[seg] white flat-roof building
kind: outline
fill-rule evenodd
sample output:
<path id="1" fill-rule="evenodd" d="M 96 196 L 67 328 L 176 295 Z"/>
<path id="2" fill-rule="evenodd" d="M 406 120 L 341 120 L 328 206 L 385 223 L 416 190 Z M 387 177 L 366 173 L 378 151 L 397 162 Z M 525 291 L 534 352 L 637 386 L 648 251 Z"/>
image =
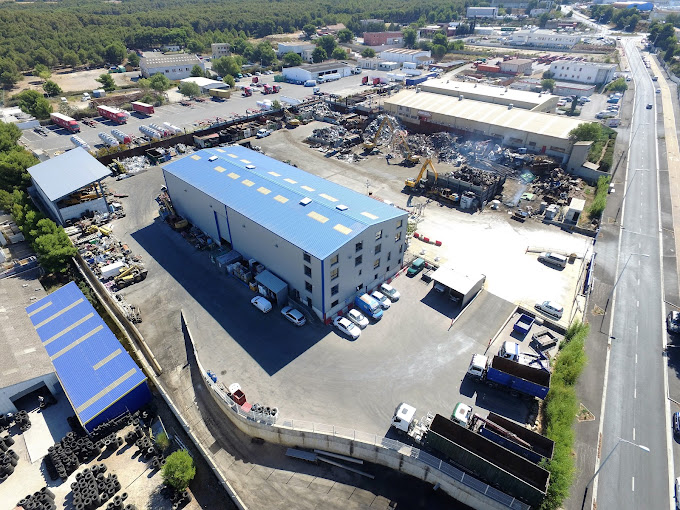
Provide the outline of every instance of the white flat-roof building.
<path id="1" fill-rule="evenodd" d="M 198 85 L 202 93 L 207 93 L 211 89 L 227 89 L 231 87 L 228 84 L 222 81 L 214 80 L 208 78 L 202 77 L 191 77 L 180 80 L 181 83 L 194 83 Z"/>
<path id="2" fill-rule="evenodd" d="M 614 77 L 616 70 L 616 64 L 595 63 L 576 61 L 559 60 L 551 63 L 550 70 L 556 80 L 572 81 L 580 83 L 591 84 L 602 84 L 610 82 Z"/>
<path id="3" fill-rule="evenodd" d="M 526 46 L 540 48 L 565 49 L 570 49 L 581 41 L 582 36 L 578 34 L 568 34 L 555 32 L 547 30 L 535 29 L 515 31 L 508 37 L 508 44 L 516 46 Z"/>
<path id="4" fill-rule="evenodd" d="M 402 48 L 386 49 L 380 53 L 380 60 L 397 62 L 401 63 L 406 62 L 413 62 L 422 65 L 428 65 L 435 61 L 431 57 L 431 52 L 423 50 L 415 50 Z M 424 57 L 424 59 L 419 60 L 419 57 Z"/>
<path id="5" fill-rule="evenodd" d="M 551 94 L 512 89 L 507 87 L 490 85 L 478 83 L 456 81 L 444 79 L 431 79 L 419 85 L 422 91 L 460 98 L 461 94 L 464 98 L 479 101 L 507 106 L 512 104 L 516 108 L 542 112 L 554 111 L 560 98 Z"/>
<path id="6" fill-rule="evenodd" d="M 405 123 L 428 129 L 439 127 L 457 132 L 471 133 L 477 136 L 491 138 L 507 146 L 518 148 L 523 147 L 532 152 L 547 154 L 567 162 L 573 146 L 568 134 L 582 123 L 577 119 L 517 108 L 467 99 L 454 99 L 449 96 L 422 91 L 404 90 L 384 100 L 384 108 L 385 112 L 397 117 Z"/>
<path id="7" fill-rule="evenodd" d="M 316 47 L 314 44 L 304 43 L 278 43 L 277 52 L 277 57 L 281 58 L 287 53 L 294 53 L 299 55 L 304 61 L 308 62 L 312 62 L 312 53 Z"/>
<path id="8" fill-rule="evenodd" d="M 490 18 L 495 19 L 498 15 L 498 7 L 467 7 L 467 18 Z"/>
<path id="9" fill-rule="evenodd" d="M 346 64 L 338 62 L 329 61 L 325 62 L 296 67 L 285 68 L 281 71 L 287 81 L 294 83 L 303 83 L 309 80 L 317 80 L 321 77 L 327 78 L 331 75 L 330 77 L 345 77 L 351 75 L 351 67 Z"/>
<path id="10" fill-rule="evenodd" d="M 212 59 L 220 58 L 224 56 L 228 56 L 231 55 L 230 47 L 230 43 L 212 43 L 211 45 Z"/>
<path id="11" fill-rule="evenodd" d="M 140 59 L 140 69 L 143 77 L 148 78 L 155 74 L 160 73 L 164 75 L 171 80 L 180 80 L 184 78 L 190 77 L 192 68 L 197 65 L 205 72 L 205 65 L 199 58 L 194 55 L 185 54 L 169 55 L 159 54 L 148 57 L 144 57 Z"/>

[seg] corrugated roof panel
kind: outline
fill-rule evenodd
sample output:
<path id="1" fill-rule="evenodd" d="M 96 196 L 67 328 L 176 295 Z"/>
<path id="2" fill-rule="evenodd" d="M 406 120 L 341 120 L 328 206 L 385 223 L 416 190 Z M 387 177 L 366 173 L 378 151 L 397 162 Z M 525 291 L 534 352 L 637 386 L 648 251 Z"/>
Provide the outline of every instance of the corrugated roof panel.
<path id="1" fill-rule="evenodd" d="M 75 283 L 72 282 L 26 308 L 28 314 L 52 362 L 63 387 L 83 424 L 87 423 L 141 384 L 145 383 L 146 377 L 135 363 L 84 296 Z"/>
<path id="2" fill-rule="evenodd" d="M 203 160 L 197 161 L 185 157 L 165 165 L 164 170 L 224 204 L 298 247 L 320 259 L 325 258 L 347 242 L 348 236 L 332 226 L 340 224 L 351 230 L 354 236 L 377 222 L 405 216 L 403 211 L 324 179 L 241 146 L 229 146 L 225 156 L 213 149 L 204 149 L 198 153 L 204 155 Z M 207 162 L 207 156 L 218 155 L 227 172 L 221 173 L 211 171 L 214 164 Z M 256 190 L 263 187 L 271 191 L 270 195 L 264 195 Z M 343 211 L 336 209 L 337 201 L 349 208 Z M 307 196 L 310 200 L 309 205 L 303 206 L 299 202 Z M 253 168 L 247 168 L 242 159 L 253 163 Z M 248 187 L 240 184 L 244 180 L 253 183 Z M 323 224 L 316 220 L 319 216 L 327 219 Z M 320 196 L 335 198 L 336 203 Z"/>

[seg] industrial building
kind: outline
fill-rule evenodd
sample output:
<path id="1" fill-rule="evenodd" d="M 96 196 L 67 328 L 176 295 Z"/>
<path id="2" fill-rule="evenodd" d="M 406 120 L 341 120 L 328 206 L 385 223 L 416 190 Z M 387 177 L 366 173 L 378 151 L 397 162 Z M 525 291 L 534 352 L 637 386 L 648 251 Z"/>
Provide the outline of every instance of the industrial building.
<path id="1" fill-rule="evenodd" d="M 42 205 L 45 212 L 57 223 L 62 225 L 68 220 L 81 218 L 86 212 L 97 212 L 104 213 L 108 212 L 108 206 L 101 185 L 101 180 L 110 175 L 110 170 L 103 165 L 83 148 L 78 147 L 53 158 L 38 164 L 28 169 L 33 185 L 29 191 Z"/>
<path id="2" fill-rule="evenodd" d="M 282 58 L 285 54 L 290 53 L 294 53 L 298 55 L 306 62 L 312 62 L 312 53 L 316 47 L 314 44 L 304 43 L 278 43 L 277 52 L 277 57 Z"/>
<path id="3" fill-rule="evenodd" d="M 423 131 L 449 130 L 486 138 L 490 138 L 506 146 L 517 148 L 524 148 L 533 153 L 545 153 L 567 162 L 571 153 L 573 145 L 568 134 L 582 122 L 569 117 L 559 116 L 517 108 L 482 102 L 464 98 L 454 99 L 448 96 L 426 92 L 404 90 L 384 100 L 384 111 Z"/>
<path id="4" fill-rule="evenodd" d="M 654 6 L 652 2 L 634 1 L 627 1 L 625 2 L 615 2 L 611 4 L 614 8 L 625 9 L 629 9 L 634 8 L 642 12 L 648 12 L 653 10 Z"/>
<path id="5" fill-rule="evenodd" d="M 445 293 L 462 308 L 466 306 L 482 289 L 486 278 L 484 274 L 474 275 L 469 275 L 450 265 L 443 265 L 431 274 L 431 278 L 435 282 L 434 289 L 439 292 Z"/>
<path id="6" fill-rule="evenodd" d="M 396 49 L 388 49 L 381 52 L 380 55 L 381 60 L 388 61 L 392 61 L 401 63 L 408 62 L 415 63 L 422 66 L 428 65 L 434 62 L 431 56 L 431 52 L 424 50 L 416 50 L 401 48 Z"/>
<path id="7" fill-rule="evenodd" d="M 46 296 L 45 292 L 38 279 L 40 273 L 38 269 L 23 273 L 20 277 L 0 278 L 0 348 L 2 352 L 0 359 L 0 414 L 15 413 L 19 410 L 14 403 L 21 398 L 35 391 L 44 391 L 56 395 L 61 392 L 60 385 L 49 357 L 42 346 L 41 342 L 24 310 L 27 305 Z"/>
<path id="8" fill-rule="evenodd" d="M 364 32 L 363 35 L 364 45 L 369 46 L 396 45 L 403 45 L 403 33 L 399 31 L 393 32 Z"/>
<path id="9" fill-rule="evenodd" d="M 616 72 L 617 64 L 608 64 L 579 61 L 559 60 L 551 63 L 550 70 L 556 80 L 574 81 L 579 83 L 592 84 L 596 85 L 608 83 L 613 80 Z"/>
<path id="10" fill-rule="evenodd" d="M 533 61 L 530 59 L 523 59 L 515 58 L 499 62 L 499 66 L 502 73 L 521 75 L 530 75 L 532 71 Z"/>
<path id="11" fill-rule="evenodd" d="M 202 60 L 191 54 L 181 54 L 167 55 L 160 53 L 156 53 L 148 57 L 144 57 L 140 59 L 140 70 L 143 77 L 148 78 L 158 73 L 165 75 L 169 80 L 180 80 L 191 76 L 191 70 L 196 64 L 205 72 L 205 66 Z"/>
<path id="12" fill-rule="evenodd" d="M 209 90 L 214 89 L 229 89 L 230 87 L 228 84 L 222 81 L 214 80 L 208 78 L 202 77 L 191 77 L 180 80 L 180 83 L 195 83 L 203 94 L 207 94 Z"/>
<path id="13" fill-rule="evenodd" d="M 571 49 L 583 39 L 581 35 L 565 33 L 560 33 L 547 30 L 535 29 L 521 30 L 511 33 L 508 39 L 508 44 L 518 46 L 523 46 L 550 49 Z"/>
<path id="14" fill-rule="evenodd" d="M 501 86 L 490 85 L 479 83 L 455 81 L 446 79 L 431 79 L 419 85 L 421 91 L 444 95 L 453 96 L 459 99 L 461 95 L 466 99 L 507 106 L 512 105 L 517 108 L 541 112 L 551 112 L 555 110 L 560 97 L 547 93 L 523 91 Z"/>
<path id="15" fill-rule="evenodd" d="M 37 333 L 57 376 L 78 420 L 89 433 L 99 424 L 122 415 L 127 411 L 134 412 L 149 402 L 151 396 L 146 377 L 79 289 L 75 282 L 71 282 L 25 308 L 26 312 Z"/>
<path id="16" fill-rule="evenodd" d="M 296 67 L 285 68 L 281 71 L 287 82 L 298 83 L 303 83 L 309 80 L 317 80 L 322 76 L 326 78 L 331 77 L 336 77 L 341 78 L 351 75 L 352 68 L 347 64 L 332 62 L 326 62 Z"/>
<path id="17" fill-rule="evenodd" d="M 498 7 L 468 7 L 466 14 L 467 18 L 490 18 L 495 19 L 498 15 Z"/>
<path id="18" fill-rule="evenodd" d="M 221 245 L 226 243 L 246 260 L 254 259 L 265 266 L 272 276 L 258 280 L 262 292 L 281 306 L 287 304 L 280 296 L 288 296 L 309 307 L 325 322 L 349 308 L 357 292 L 372 291 L 383 282 L 392 278 L 403 265 L 408 214 L 402 210 L 241 146 L 230 146 L 222 148 L 205 149 L 164 166 L 163 172 L 168 192 L 177 212 Z M 282 281 L 288 292 L 282 290 Z"/>
<path id="19" fill-rule="evenodd" d="M 211 43 L 211 49 L 212 59 L 215 59 L 231 55 L 230 49 L 231 45 L 228 43 Z"/>

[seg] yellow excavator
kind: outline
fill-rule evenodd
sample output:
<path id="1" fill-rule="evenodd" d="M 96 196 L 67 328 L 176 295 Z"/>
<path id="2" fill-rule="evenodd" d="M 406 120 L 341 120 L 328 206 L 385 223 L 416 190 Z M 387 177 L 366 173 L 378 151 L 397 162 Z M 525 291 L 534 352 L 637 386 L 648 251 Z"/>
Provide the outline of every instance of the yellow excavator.
<path id="1" fill-rule="evenodd" d="M 388 116 L 384 116 L 375 134 L 370 141 L 364 143 L 363 147 L 367 153 L 375 149 L 377 145 L 377 141 L 382 131 L 387 124 L 394 134 L 395 129 L 391 121 Z"/>
<path id="2" fill-rule="evenodd" d="M 166 194 L 164 192 L 160 197 L 163 204 L 170 213 L 168 220 L 173 229 L 178 230 L 182 230 L 188 226 L 188 221 L 178 215 L 172 206 Z"/>
<path id="3" fill-rule="evenodd" d="M 147 271 L 143 266 L 133 265 L 121 270 L 120 274 L 114 277 L 115 282 L 117 287 L 120 288 L 126 287 L 134 283 L 139 282 L 145 279 L 148 273 L 148 269 Z"/>
<path id="4" fill-rule="evenodd" d="M 301 121 L 297 118 L 286 108 L 285 110 L 284 108 L 284 114 L 285 120 L 287 127 L 292 128 L 296 127 L 300 125 L 301 125 Z"/>
<path id="5" fill-rule="evenodd" d="M 409 166 L 414 166 L 420 163 L 420 157 L 414 154 L 413 153 L 407 141 L 404 131 L 399 131 L 397 137 L 397 145 L 403 148 L 404 155 L 404 159 L 401 164 Z"/>
<path id="6" fill-rule="evenodd" d="M 436 185 L 438 179 L 438 175 L 436 170 L 430 158 L 427 158 L 423 164 L 417 177 L 413 179 L 407 179 L 405 182 L 405 188 L 410 191 L 415 191 L 418 187 L 421 180 L 425 174 L 428 167 L 429 166 L 434 174 L 434 180 L 433 185 Z"/>

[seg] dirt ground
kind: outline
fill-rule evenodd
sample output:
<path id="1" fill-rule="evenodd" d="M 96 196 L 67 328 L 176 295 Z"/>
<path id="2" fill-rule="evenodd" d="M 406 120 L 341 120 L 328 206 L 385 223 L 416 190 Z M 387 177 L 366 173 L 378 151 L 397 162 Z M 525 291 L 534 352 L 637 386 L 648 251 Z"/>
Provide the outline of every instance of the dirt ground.
<path id="1" fill-rule="evenodd" d="M 55 82 L 63 89 L 64 93 L 74 92 L 89 91 L 101 87 L 100 83 L 95 80 L 100 76 L 107 73 L 107 68 L 100 68 L 83 71 L 79 71 L 73 72 L 69 70 L 61 70 L 53 73 L 49 79 Z M 12 89 L 11 94 L 15 94 L 28 89 L 42 91 L 42 80 L 34 76 L 26 76 Z M 140 74 L 136 71 L 128 73 L 111 73 L 116 85 L 121 86 L 129 85 L 133 82 L 130 79 Z"/>

